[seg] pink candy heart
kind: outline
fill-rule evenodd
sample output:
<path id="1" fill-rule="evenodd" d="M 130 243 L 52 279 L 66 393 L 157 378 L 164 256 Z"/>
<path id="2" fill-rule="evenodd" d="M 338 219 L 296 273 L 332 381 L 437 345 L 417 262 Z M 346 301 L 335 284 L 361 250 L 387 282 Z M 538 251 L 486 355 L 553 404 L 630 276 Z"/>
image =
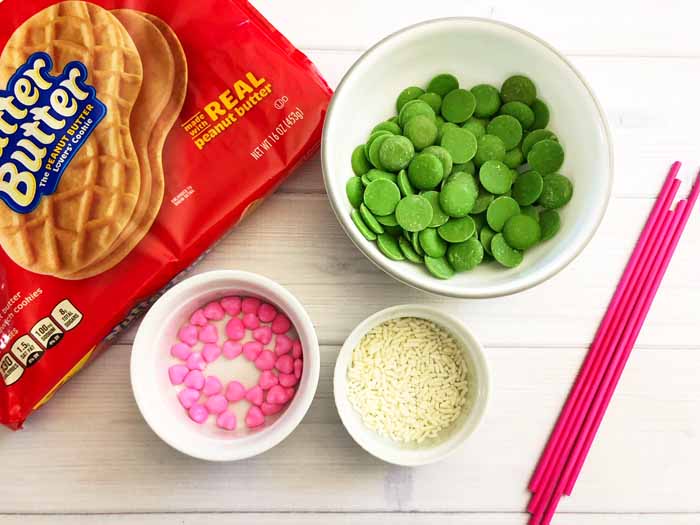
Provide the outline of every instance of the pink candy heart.
<path id="1" fill-rule="evenodd" d="M 275 339 L 275 352 L 280 356 L 289 352 L 292 350 L 293 346 L 292 342 L 289 337 L 283 334 L 278 334 Z"/>
<path id="2" fill-rule="evenodd" d="M 267 403 L 282 405 L 286 403 L 288 399 L 285 389 L 278 385 L 274 385 L 276 386 L 271 387 L 267 394 L 266 399 Z"/>
<path id="3" fill-rule="evenodd" d="M 302 358 L 302 347 L 300 341 L 296 340 L 292 343 L 292 356 L 296 359 Z"/>
<path id="4" fill-rule="evenodd" d="M 270 326 L 265 326 L 257 328 L 253 332 L 253 338 L 264 345 L 268 344 L 272 338 L 272 332 Z"/>
<path id="5" fill-rule="evenodd" d="M 194 404 L 189 408 L 188 413 L 190 418 L 196 423 L 201 424 L 205 422 L 209 414 L 207 409 L 204 405 L 198 404 Z"/>
<path id="6" fill-rule="evenodd" d="M 257 368 L 262 371 L 270 370 L 275 367 L 275 363 L 276 357 L 272 351 L 268 350 L 263 350 L 260 354 L 255 360 L 254 363 Z"/>
<path id="7" fill-rule="evenodd" d="M 303 368 L 303 363 L 301 359 L 296 359 L 294 362 L 294 374 L 297 379 L 300 379 L 302 374 Z"/>
<path id="8" fill-rule="evenodd" d="M 206 363 L 201 354 L 197 352 L 192 352 L 186 361 L 187 367 L 191 370 L 198 370 L 203 371 L 206 367 Z"/>
<path id="9" fill-rule="evenodd" d="M 283 314 L 279 313 L 273 320 L 271 325 L 272 331 L 276 334 L 283 334 L 289 331 L 291 327 L 291 323 L 289 319 Z"/>
<path id="10" fill-rule="evenodd" d="M 220 393 L 222 389 L 222 384 L 217 376 L 206 376 L 204 384 L 202 391 L 205 396 L 211 396 L 216 395 Z"/>
<path id="11" fill-rule="evenodd" d="M 226 399 L 232 402 L 237 402 L 244 398 L 246 394 L 246 390 L 244 386 L 238 381 L 231 381 L 227 386 L 225 394 Z"/>
<path id="12" fill-rule="evenodd" d="M 175 344 L 171 348 L 170 353 L 172 356 L 182 360 L 186 360 L 192 352 L 191 348 L 188 344 L 180 342 Z"/>
<path id="13" fill-rule="evenodd" d="M 226 327 L 226 333 L 229 339 L 236 341 L 242 340 L 245 335 L 245 328 L 240 318 L 234 317 L 227 322 Z"/>
<path id="14" fill-rule="evenodd" d="M 183 388 L 177 395 L 179 401 L 183 407 L 183 408 L 188 409 L 195 404 L 198 400 L 200 396 L 200 392 L 197 390 L 189 388 Z"/>
<path id="15" fill-rule="evenodd" d="M 255 361 L 262 351 L 264 347 L 259 342 L 255 341 L 249 341 L 243 345 L 243 353 L 247 359 L 251 361 Z"/>
<path id="16" fill-rule="evenodd" d="M 198 328 L 191 324 L 186 324 L 180 328 L 178 333 L 178 337 L 182 342 L 186 343 L 191 346 L 196 345 L 198 334 Z"/>
<path id="17" fill-rule="evenodd" d="M 201 328 L 199 332 L 199 340 L 205 343 L 216 343 L 218 340 L 218 332 L 215 326 L 211 324 L 207 324 L 207 325 Z"/>
<path id="18" fill-rule="evenodd" d="M 266 323 L 270 322 L 274 319 L 277 314 L 277 309 L 272 305 L 268 303 L 262 303 L 258 309 L 257 313 L 261 321 Z"/>
<path id="19" fill-rule="evenodd" d="M 215 361 L 222 353 L 222 349 L 216 344 L 208 343 L 203 346 L 201 353 L 204 360 L 208 363 Z"/>
<path id="20" fill-rule="evenodd" d="M 260 374 L 258 382 L 259 386 L 264 390 L 267 390 L 273 386 L 278 385 L 278 379 L 276 375 L 270 370 L 265 370 Z"/>
<path id="21" fill-rule="evenodd" d="M 260 307 L 261 303 L 260 299 L 252 297 L 247 297 L 242 300 L 241 310 L 246 314 L 252 313 L 253 314 L 257 314 L 258 308 Z"/>
<path id="22" fill-rule="evenodd" d="M 260 407 L 264 415 L 273 415 L 280 412 L 283 408 L 283 405 L 274 404 L 265 402 Z"/>
<path id="23" fill-rule="evenodd" d="M 275 368 L 281 372 L 287 374 L 293 373 L 294 367 L 294 361 L 291 355 L 281 355 L 277 360 L 275 364 Z"/>
<path id="24" fill-rule="evenodd" d="M 294 386 L 298 383 L 298 379 L 293 373 L 291 374 L 279 373 L 279 382 L 281 386 L 285 387 L 289 387 Z"/>
<path id="25" fill-rule="evenodd" d="M 186 387 L 198 390 L 200 390 L 204 387 L 205 379 L 203 373 L 199 370 L 194 369 L 188 372 L 188 373 L 184 379 L 184 383 Z"/>
<path id="26" fill-rule="evenodd" d="M 201 326 L 205 326 L 208 322 L 203 310 L 199 309 L 194 312 L 190 318 L 190 323 L 194 325 Z"/>
<path id="27" fill-rule="evenodd" d="M 224 343 L 222 351 L 225 357 L 229 359 L 233 359 L 240 355 L 242 351 L 242 344 L 238 342 L 228 340 Z"/>
<path id="28" fill-rule="evenodd" d="M 235 317 L 240 313 L 241 309 L 241 297 L 226 297 L 221 300 L 220 303 L 223 308 L 230 316 Z"/>
<path id="29" fill-rule="evenodd" d="M 258 406 L 262 404 L 264 394 L 262 388 L 257 385 L 252 388 L 248 390 L 244 398 L 254 405 Z"/>
<path id="30" fill-rule="evenodd" d="M 218 427 L 227 430 L 231 431 L 236 429 L 237 423 L 237 419 L 234 413 L 227 411 L 223 411 L 217 418 L 216 423 Z"/>
<path id="31" fill-rule="evenodd" d="M 243 317 L 242 322 L 245 328 L 250 329 L 248 330 L 253 330 L 257 329 L 260 325 L 260 321 L 255 313 L 246 313 Z"/>
<path id="32" fill-rule="evenodd" d="M 218 321 L 223 319 L 225 315 L 225 312 L 221 305 L 217 302 L 211 302 L 205 306 L 203 312 L 206 318 L 212 320 Z"/>
<path id="33" fill-rule="evenodd" d="M 173 366 L 169 367 L 168 372 L 170 381 L 172 385 L 177 385 L 182 384 L 185 378 L 190 371 L 185 365 L 178 364 Z"/>
<path id="34" fill-rule="evenodd" d="M 248 411 L 245 419 L 246 425 L 250 428 L 254 428 L 263 425 L 265 421 L 265 417 L 261 409 L 256 406 L 251 406 Z"/>
<path id="35" fill-rule="evenodd" d="M 222 395 L 215 395 L 206 400 L 206 405 L 205 405 L 209 413 L 214 414 L 219 414 L 226 410 L 228 406 L 228 402 L 226 398 Z"/>

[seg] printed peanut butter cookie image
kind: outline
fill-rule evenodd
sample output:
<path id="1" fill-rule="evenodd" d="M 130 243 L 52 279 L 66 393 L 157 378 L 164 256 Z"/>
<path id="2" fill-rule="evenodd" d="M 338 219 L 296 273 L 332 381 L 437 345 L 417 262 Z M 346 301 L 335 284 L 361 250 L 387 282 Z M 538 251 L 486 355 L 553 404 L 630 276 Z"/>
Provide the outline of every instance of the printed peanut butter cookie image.
<path id="1" fill-rule="evenodd" d="M 164 176 L 162 162 L 162 152 L 165 141 L 181 109 L 185 97 L 187 85 L 187 64 L 184 52 L 178 38 L 167 24 L 155 16 L 127 9 L 111 11 L 124 26 L 131 36 L 140 54 L 143 65 L 143 86 L 133 110 L 131 128 L 141 170 L 141 190 L 135 210 L 129 223 L 114 243 L 110 251 L 98 261 L 78 272 L 59 275 L 66 279 L 83 279 L 98 275 L 112 268 L 125 258 L 144 237 L 152 225 L 161 207 L 164 191 Z"/>
<path id="2" fill-rule="evenodd" d="M 141 59 L 133 41 L 121 22 L 107 10 L 88 2 L 66 1 L 51 6 L 30 17 L 11 35 L 0 57 L 0 201 L 0 245 L 8 256 L 19 265 L 35 273 L 54 275 L 73 273 L 89 266 L 105 255 L 128 224 L 135 210 L 141 188 L 140 166 L 130 127 L 131 113 L 141 89 L 143 74 Z"/>

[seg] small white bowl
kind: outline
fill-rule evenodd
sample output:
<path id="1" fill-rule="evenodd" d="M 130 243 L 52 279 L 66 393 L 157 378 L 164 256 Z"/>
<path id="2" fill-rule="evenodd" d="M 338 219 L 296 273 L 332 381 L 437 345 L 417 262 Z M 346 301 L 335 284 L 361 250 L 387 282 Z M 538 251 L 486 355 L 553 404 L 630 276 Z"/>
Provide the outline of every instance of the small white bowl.
<path id="1" fill-rule="evenodd" d="M 268 278 L 248 272 L 223 270 L 203 273 L 182 281 L 167 292 L 152 306 L 141 323 L 134 342 L 131 359 L 131 382 L 135 400 L 146 422 L 160 438 L 174 448 L 190 456 L 211 461 L 231 461 L 255 456 L 275 446 L 291 433 L 301 421 L 310 406 L 318 384 L 320 364 L 319 346 L 311 319 L 299 301 L 286 289 Z M 198 425 L 191 421 L 177 399 L 175 390 L 168 380 L 167 369 L 173 362 L 168 350 L 175 340 L 178 329 L 193 311 L 212 301 L 228 295 L 254 296 L 272 303 L 290 319 L 303 346 L 304 369 L 295 396 L 287 408 L 274 420 L 259 429 L 247 430 L 239 419 L 239 428 L 234 432 L 229 432 L 212 425 Z M 246 359 L 241 355 L 232 361 Z"/>
<path id="2" fill-rule="evenodd" d="M 432 463 L 443 459 L 457 450 L 460 446 L 475 430 L 483 417 L 489 396 L 490 384 L 488 367 L 480 344 L 468 329 L 457 319 L 435 308 L 419 305 L 400 305 L 377 312 L 360 323 L 349 335 L 339 353 L 334 372 L 334 399 L 342 422 L 353 439 L 365 450 L 376 457 L 390 463 L 403 466 L 416 466 Z M 347 374 L 353 351 L 366 333 L 376 326 L 389 320 L 404 317 L 412 317 L 425 319 L 434 322 L 453 336 L 464 352 L 468 369 L 469 390 L 467 403 L 463 412 L 451 426 L 443 431 L 439 437 L 418 445 L 403 444 L 381 436 L 364 424 L 360 415 L 351 405 L 347 395 Z"/>
<path id="3" fill-rule="evenodd" d="M 461 298 L 475 298 L 501 296 L 524 290 L 548 279 L 564 268 L 582 251 L 594 234 L 605 212 L 612 188 L 613 168 L 611 141 L 603 110 L 592 91 L 579 72 L 556 50 L 535 36 L 516 27 L 491 20 L 472 18 L 451 18 L 430 21 L 406 28 L 385 38 L 361 56 L 343 78 L 331 102 L 323 131 L 322 162 L 326 188 L 333 209 L 340 223 L 354 244 L 378 267 L 396 279 L 416 288 L 440 295 Z M 372 127 L 395 114 L 395 100 L 401 90 L 410 85 L 425 86 L 435 74 L 453 72 L 465 88 L 484 82 L 499 86 L 508 76 L 519 73 L 531 76 L 538 89 L 538 95 L 549 105 L 552 118 L 548 127 L 558 135 L 566 153 L 566 160 L 560 172 L 573 180 L 575 190 L 571 202 L 561 210 L 562 228 L 555 238 L 527 251 L 523 264 L 509 271 L 494 264 L 483 265 L 473 271 L 460 273 L 445 282 L 434 277 L 422 266 L 403 261 L 392 261 L 381 254 L 376 245 L 363 237 L 351 221 L 351 208 L 345 192 L 346 181 L 353 176 L 350 160 L 353 149 L 366 141 Z"/>

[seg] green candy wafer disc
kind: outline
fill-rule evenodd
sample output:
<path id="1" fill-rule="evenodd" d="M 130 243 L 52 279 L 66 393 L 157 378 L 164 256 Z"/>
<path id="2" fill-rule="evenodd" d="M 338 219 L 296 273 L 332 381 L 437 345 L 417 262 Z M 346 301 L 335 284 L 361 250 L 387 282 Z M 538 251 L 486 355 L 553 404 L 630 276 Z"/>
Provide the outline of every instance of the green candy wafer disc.
<path id="1" fill-rule="evenodd" d="M 518 250 L 526 250 L 538 243 L 541 239 L 541 228 L 539 223 L 536 219 L 524 214 L 520 214 L 512 217 L 506 222 L 502 232 L 505 239 L 508 245 Z"/>
<path id="2" fill-rule="evenodd" d="M 403 136 L 395 135 L 384 139 L 379 148 L 379 162 L 385 169 L 393 172 L 397 172 L 407 167 L 409 163 L 412 159 L 415 153 L 414 146 L 411 140 Z"/>
<path id="3" fill-rule="evenodd" d="M 384 233 L 384 228 L 377 220 L 367 207 L 366 207 L 363 202 L 360 206 L 359 210 L 363 220 L 368 227 L 374 232 L 378 234 Z"/>
<path id="4" fill-rule="evenodd" d="M 471 132 L 466 129 L 457 127 L 451 127 L 444 130 L 440 141 L 440 145 L 449 152 L 454 163 L 465 163 L 471 160 L 477 152 L 477 139 Z"/>
<path id="5" fill-rule="evenodd" d="M 506 267 L 513 268 L 521 264 L 523 260 L 523 256 L 522 252 L 509 246 L 505 240 L 503 234 L 499 233 L 491 239 L 491 251 L 497 262 Z"/>
<path id="6" fill-rule="evenodd" d="M 347 180 L 346 187 L 346 193 L 349 201 L 354 208 L 358 208 L 362 202 L 364 190 L 364 185 L 363 185 L 360 177 L 355 176 Z"/>
<path id="7" fill-rule="evenodd" d="M 535 121 L 535 115 L 533 109 L 524 103 L 519 101 L 513 101 L 505 104 L 500 108 L 500 113 L 506 115 L 512 116 L 518 120 L 523 129 L 531 129 Z"/>
<path id="8" fill-rule="evenodd" d="M 507 192 L 511 189 L 512 180 L 511 171 L 505 163 L 497 160 L 489 160 L 482 165 L 479 171 L 479 178 L 482 185 L 490 193 L 499 195 Z"/>
<path id="9" fill-rule="evenodd" d="M 448 93 L 458 88 L 459 87 L 459 83 L 457 79 L 454 75 L 448 73 L 444 73 L 436 76 L 429 82 L 427 90 L 429 92 L 435 93 L 444 98 Z"/>
<path id="10" fill-rule="evenodd" d="M 405 258 L 411 262 L 418 264 L 423 264 L 423 257 L 416 252 L 412 246 L 410 241 L 406 240 L 404 237 L 400 237 L 398 240 L 400 250 L 401 250 Z"/>
<path id="11" fill-rule="evenodd" d="M 502 140 L 496 136 L 487 134 L 478 139 L 476 153 L 474 157 L 474 161 L 477 166 L 482 166 L 486 161 L 493 160 L 503 161 L 506 153 L 506 149 Z"/>
<path id="12" fill-rule="evenodd" d="M 363 199 L 365 204 L 373 214 L 383 216 L 393 213 L 400 199 L 400 192 L 398 186 L 389 180 L 381 178 L 370 182 L 365 189 Z"/>
<path id="13" fill-rule="evenodd" d="M 404 256 L 399 246 L 397 238 L 387 233 L 377 236 L 377 245 L 380 251 L 388 258 L 395 261 L 404 260 Z"/>
<path id="14" fill-rule="evenodd" d="M 395 214 L 398 224 L 405 230 L 411 232 L 424 230 L 431 222 L 433 213 L 433 209 L 430 202 L 421 195 L 413 195 L 402 198 L 396 207 Z"/>
<path id="15" fill-rule="evenodd" d="M 418 236 L 421 247 L 427 256 L 434 257 L 442 257 L 446 252 L 447 248 L 447 244 L 438 234 L 436 228 L 427 228 L 419 232 Z"/>
<path id="16" fill-rule="evenodd" d="M 438 233 L 445 241 L 452 243 L 459 243 L 465 241 L 474 235 L 476 228 L 475 221 L 469 216 L 459 218 L 453 218 L 443 225 L 438 228 Z"/>
<path id="17" fill-rule="evenodd" d="M 508 78 L 503 84 L 501 90 L 501 97 L 505 104 L 506 103 L 516 101 L 522 102 L 529 106 L 532 105 L 536 98 L 536 88 L 533 82 L 528 78 L 522 75 L 515 75 Z"/>
<path id="18" fill-rule="evenodd" d="M 351 163 L 352 169 L 355 174 L 359 176 L 363 175 L 369 171 L 372 167 L 369 161 L 365 155 L 364 149 L 364 145 L 358 145 L 353 151 L 351 158 Z"/>
<path id="19" fill-rule="evenodd" d="M 543 140 L 534 144 L 528 153 L 527 158 L 529 166 L 543 175 L 554 173 L 560 169 L 564 161 L 564 151 L 559 142 L 552 140 Z"/>
<path id="20" fill-rule="evenodd" d="M 429 226 L 434 228 L 440 226 L 444 224 L 449 220 L 449 216 L 444 212 L 440 206 L 439 199 L 439 192 L 435 191 L 427 191 L 422 193 L 422 195 L 431 205 L 433 212 L 432 219 Z"/>
<path id="21" fill-rule="evenodd" d="M 419 190 L 430 190 L 436 187 L 442 181 L 444 172 L 443 165 L 437 156 L 427 153 L 419 153 L 413 158 L 408 167 L 408 177 L 413 187 Z"/>
<path id="22" fill-rule="evenodd" d="M 400 113 L 401 109 L 410 101 L 418 98 L 426 92 L 421 88 L 416 86 L 412 86 L 405 89 L 401 92 L 397 98 L 396 103 L 396 109 L 397 113 Z"/>
<path id="23" fill-rule="evenodd" d="M 483 118 L 488 118 L 496 114 L 501 106 L 501 98 L 498 90 L 492 86 L 485 83 L 472 87 L 471 92 L 474 96 L 476 101 L 476 105 L 474 113 L 476 117 Z"/>
<path id="24" fill-rule="evenodd" d="M 558 140 L 555 134 L 549 130 L 541 129 L 536 129 L 527 134 L 523 139 L 521 148 L 524 156 L 527 157 L 533 145 L 542 140 Z"/>
<path id="25" fill-rule="evenodd" d="M 471 238 L 463 242 L 457 244 L 453 244 L 448 247 L 447 256 L 447 260 L 456 272 L 471 270 L 480 264 L 484 257 L 484 249 L 481 243 L 476 238 Z"/>
<path id="26" fill-rule="evenodd" d="M 450 265 L 444 256 L 437 257 L 425 256 L 424 262 L 429 272 L 434 276 L 440 279 L 449 279 L 455 274 L 454 269 Z"/>
<path id="27" fill-rule="evenodd" d="M 552 210 L 544 210 L 539 216 L 542 235 L 542 241 L 546 241 L 554 237 L 558 232 L 561 225 L 561 221 L 559 213 L 555 210 L 551 209 Z"/>
<path id="28" fill-rule="evenodd" d="M 565 176 L 558 174 L 550 174 L 543 177 L 543 187 L 542 192 L 538 200 L 538 204 L 547 209 L 557 209 L 563 207 L 571 200 L 573 192 L 573 186 L 570 180 Z"/>
<path id="29" fill-rule="evenodd" d="M 351 218 L 353 222 L 360 232 L 367 240 L 372 241 L 376 240 L 377 238 L 376 234 L 365 224 L 361 216 L 360 212 L 355 208 L 351 213 Z"/>
<path id="30" fill-rule="evenodd" d="M 539 198 L 543 190 L 543 178 L 537 171 L 531 170 L 519 175 L 513 186 L 513 198 L 517 201 L 520 206 L 528 206 L 536 202 Z"/>
<path id="31" fill-rule="evenodd" d="M 499 115 L 491 120 L 487 127 L 487 134 L 499 137 L 503 142 L 505 149 L 509 150 L 516 147 L 520 142 L 522 138 L 522 127 L 519 121 L 514 117 L 510 115 Z"/>
<path id="32" fill-rule="evenodd" d="M 496 232 L 500 232 L 503 228 L 508 219 L 520 213 L 520 208 L 518 204 L 512 197 L 502 196 L 495 199 L 489 206 L 487 210 L 487 221 L 490 228 Z"/>
<path id="33" fill-rule="evenodd" d="M 464 123 L 473 115 L 476 104 L 475 96 L 469 91 L 462 89 L 454 89 L 444 96 L 441 108 L 441 113 L 444 119 L 449 122 L 460 123 Z"/>
<path id="34" fill-rule="evenodd" d="M 404 135 L 412 144 L 416 150 L 420 150 L 434 144 L 438 136 L 438 129 L 434 119 L 426 115 L 418 115 L 408 120 L 404 127 Z"/>

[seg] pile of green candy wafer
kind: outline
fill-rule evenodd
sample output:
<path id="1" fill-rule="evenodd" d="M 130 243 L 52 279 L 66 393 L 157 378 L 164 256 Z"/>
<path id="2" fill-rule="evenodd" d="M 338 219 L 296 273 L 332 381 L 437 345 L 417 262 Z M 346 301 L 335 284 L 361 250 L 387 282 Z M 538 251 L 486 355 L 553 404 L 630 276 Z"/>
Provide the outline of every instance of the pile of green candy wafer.
<path id="1" fill-rule="evenodd" d="M 564 151 L 556 135 L 545 127 L 549 122 L 549 108 L 537 95 L 535 84 L 524 75 L 514 75 L 504 81 L 500 90 L 485 83 L 463 90 L 454 74 L 442 73 L 433 78 L 425 89 L 414 86 L 403 89 L 396 101 L 397 115 L 374 126 L 366 142 L 352 151 L 351 162 L 354 175 L 347 183 L 346 192 L 353 209 L 352 220 L 364 237 L 377 243 L 378 248 L 387 258 L 423 264 L 432 275 L 445 280 L 460 271 L 467 271 L 492 258 L 504 267 L 513 268 L 520 264 L 526 251 L 541 242 L 551 239 L 560 229 L 559 209 L 569 202 L 573 193 L 572 181 L 558 173 L 564 161 Z"/>

